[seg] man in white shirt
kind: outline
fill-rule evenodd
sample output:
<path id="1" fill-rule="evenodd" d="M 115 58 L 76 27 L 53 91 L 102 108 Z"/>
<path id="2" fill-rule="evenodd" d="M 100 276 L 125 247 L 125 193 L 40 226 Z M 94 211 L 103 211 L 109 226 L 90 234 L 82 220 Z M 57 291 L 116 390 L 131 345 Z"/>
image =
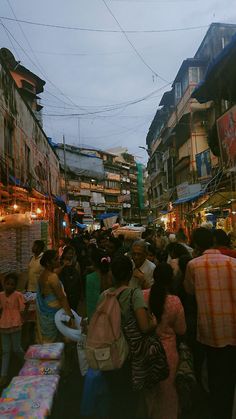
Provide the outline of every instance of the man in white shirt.
<path id="1" fill-rule="evenodd" d="M 143 240 L 139 240 L 134 242 L 132 247 L 131 254 L 134 266 L 133 275 L 130 281 L 130 287 L 137 288 L 146 289 L 151 287 L 154 281 L 153 278 L 153 273 L 155 269 L 156 265 L 147 259 L 147 243 Z"/>
<path id="2" fill-rule="evenodd" d="M 44 249 L 44 242 L 41 240 L 37 240 L 33 243 L 32 250 L 33 256 L 31 257 L 28 268 L 28 279 L 27 290 L 32 292 L 36 292 L 37 290 L 38 280 L 40 275 L 43 270 L 44 269 L 40 263 L 40 261 L 42 257 Z"/>

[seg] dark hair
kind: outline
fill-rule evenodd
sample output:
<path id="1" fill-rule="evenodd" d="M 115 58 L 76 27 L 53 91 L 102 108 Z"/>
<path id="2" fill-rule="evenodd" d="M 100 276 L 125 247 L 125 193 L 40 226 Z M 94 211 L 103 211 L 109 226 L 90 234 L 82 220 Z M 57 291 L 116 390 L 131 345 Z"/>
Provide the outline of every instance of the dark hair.
<path id="1" fill-rule="evenodd" d="M 189 253 L 186 247 L 183 245 L 179 243 L 170 243 L 167 247 L 166 249 L 168 253 L 171 257 L 171 258 L 175 259 L 179 258 L 183 255 L 189 255 Z"/>
<path id="2" fill-rule="evenodd" d="M 133 271 L 133 266 L 131 260 L 128 256 L 120 255 L 115 258 L 112 262 L 111 267 L 112 272 L 114 281 L 117 285 L 123 282 L 127 282 L 131 279 Z"/>
<path id="3" fill-rule="evenodd" d="M 230 247 L 230 237 L 226 234 L 224 230 L 220 229 L 217 229 L 213 231 L 213 236 L 215 243 L 215 245 L 220 246 Z"/>
<path id="4" fill-rule="evenodd" d="M 110 237 L 109 238 L 109 243 L 113 244 L 116 251 L 119 250 L 122 245 L 122 244 L 119 238 L 117 238 L 112 236 Z"/>
<path id="5" fill-rule="evenodd" d="M 94 266 L 95 267 L 101 271 L 101 273 L 108 273 L 110 269 L 110 258 L 107 253 L 102 249 L 94 247 L 92 250 L 91 254 L 91 258 Z"/>
<path id="6" fill-rule="evenodd" d="M 45 269 L 49 264 L 50 266 L 51 261 L 56 258 L 57 254 L 57 251 L 55 250 L 49 250 L 45 251 L 40 261 L 40 263 Z"/>
<path id="7" fill-rule="evenodd" d="M 169 293 L 172 287 L 173 277 L 173 270 L 171 266 L 165 262 L 161 262 L 155 269 L 153 274 L 154 278 L 154 284 L 152 285 L 149 297 L 149 306 L 151 311 L 156 317 L 158 321 L 160 321 L 164 311 L 164 307 L 167 294 Z"/>
<path id="8" fill-rule="evenodd" d="M 41 253 L 44 249 L 45 245 L 45 244 L 43 240 L 35 240 L 33 244 L 38 246 L 38 247 Z"/>
<path id="9" fill-rule="evenodd" d="M 12 272 L 13 273 L 8 273 L 8 274 L 4 276 L 3 284 L 7 283 L 6 282 L 6 281 L 11 280 L 13 280 L 16 288 L 18 281 L 18 275 L 16 273 Z"/>
<path id="10" fill-rule="evenodd" d="M 156 256 L 156 250 L 155 246 L 151 245 L 153 244 L 148 244 L 147 246 L 147 250 L 148 254 L 150 254 L 154 256 Z"/>
<path id="11" fill-rule="evenodd" d="M 183 275 L 184 276 L 186 271 L 187 265 L 190 260 L 192 260 L 192 257 L 191 256 L 186 254 L 187 255 L 182 255 L 179 259 L 179 268 L 181 272 Z"/>
<path id="12" fill-rule="evenodd" d="M 181 228 L 179 228 L 178 232 L 176 234 L 176 239 L 179 240 L 183 241 L 187 241 L 187 236 L 185 234 L 183 229 Z"/>
<path id="13" fill-rule="evenodd" d="M 195 248 L 196 246 L 200 251 L 204 251 L 208 249 L 213 247 L 214 242 L 213 241 L 213 235 L 212 231 L 207 228 L 202 227 L 198 227 L 200 228 L 195 229 L 192 234 L 192 242 Z"/>
<path id="14" fill-rule="evenodd" d="M 62 259 L 66 256 L 68 252 L 72 250 L 75 254 L 76 253 L 75 248 L 72 246 L 66 246 L 63 251 L 61 258 Z"/>

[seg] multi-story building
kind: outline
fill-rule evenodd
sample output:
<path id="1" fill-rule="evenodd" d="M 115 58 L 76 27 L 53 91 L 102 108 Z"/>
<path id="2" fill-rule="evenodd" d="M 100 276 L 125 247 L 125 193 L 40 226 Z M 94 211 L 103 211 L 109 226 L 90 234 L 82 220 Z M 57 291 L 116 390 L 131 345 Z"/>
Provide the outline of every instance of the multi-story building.
<path id="1" fill-rule="evenodd" d="M 76 218 L 82 222 L 89 224 L 94 224 L 101 214 L 106 212 L 119 214 L 119 218 L 123 219 L 127 222 L 139 222 L 140 218 L 140 210 L 137 177 L 137 165 L 134 158 L 131 154 L 127 153 L 127 149 L 117 149 L 105 151 L 100 150 L 80 148 L 68 145 L 58 144 L 56 147 L 56 151 L 60 160 L 61 168 L 61 184 L 62 192 L 66 194 L 68 206 L 75 209 L 77 214 Z"/>
<path id="2" fill-rule="evenodd" d="M 210 63 L 216 56 L 228 43 L 236 31 L 236 25 L 218 24 L 212 24 L 206 34 L 195 56 L 184 60 L 176 76 L 170 91 L 165 93 L 160 102 L 160 106 L 150 127 L 147 137 L 147 142 L 149 157 L 148 167 L 150 176 L 151 187 L 150 204 L 157 220 L 164 219 L 167 228 L 174 230 L 180 226 L 187 227 L 193 226 L 194 217 L 192 213 L 193 206 L 197 207 L 203 196 L 214 185 L 209 181 L 219 173 L 219 160 L 211 151 L 209 145 L 208 119 L 211 107 L 210 103 L 201 104 L 192 97 L 192 93 L 203 78 Z"/>
<path id="3" fill-rule="evenodd" d="M 31 253 L 31 243 L 34 238 L 43 238 L 48 243 L 53 243 L 58 232 L 56 220 L 56 206 L 54 205 L 55 197 L 59 195 L 60 190 L 59 177 L 59 163 L 58 158 L 39 122 L 38 112 L 42 109 L 38 103 L 37 95 L 43 92 L 44 81 L 16 61 L 12 53 L 4 48 L 0 50 L 0 220 L 1 241 L 5 247 L 4 240 L 13 247 L 8 250 L 0 264 L 4 270 L 11 251 L 15 269 L 21 270 L 25 265 Z M 10 238 L 10 230 L 14 237 Z M 15 259 L 20 263 L 15 265 Z"/>

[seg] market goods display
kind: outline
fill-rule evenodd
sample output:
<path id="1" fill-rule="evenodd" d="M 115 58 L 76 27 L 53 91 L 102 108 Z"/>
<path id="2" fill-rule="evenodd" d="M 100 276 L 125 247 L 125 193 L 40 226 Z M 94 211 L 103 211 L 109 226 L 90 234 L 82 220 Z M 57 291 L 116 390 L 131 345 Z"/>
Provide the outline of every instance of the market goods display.
<path id="1" fill-rule="evenodd" d="M 0 415 L 1 419 L 14 419 L 18 418 L 31 419 L 44 419 L 50 414 L 47 403 L 43 400 L 15 400 L 9 401 L 9 399 L 0 399 Z"/>
<path id="2" fill-rule="evenodd" d="M 118 235 L 122 235 L 124 236 L 126 240 L 137 240 L 141 239 L 142 235 L 142 234 L 145 230 L 145 227 L 141 227 L 123 226 L 125 227 L 120 227 L 113 231 L 113 235 L 116 237 L 120 236 Z"/>
<path id="3" fill-rule="evenodd" d="M 55 375 L 59 374 L 61 366 L 61 361 L 59 360 L 46 360 L 30 359 L 25 362 L 25 363 L 23 367 L 19 372 L 19 376 L 31 376 L 50 375 Z"/>
<path id="4" fill-rule="evenodd" d="M 62 354 L 64 347 L 64 343 L 59 342 L 57 343 L 51 343 L 40 345 L 41 344 L 32 345 L 29 347 L 25 355 L 25 360 L 30 359 L 53 360 L 57 360 L 61 359 Z"/>
<path id="5" fill-rule="evenodd" d="M 54 395 L 57 388 L 58 387 L 59 377 L 58 375 L 51 375 L 47 376 L 43 376 L 21 377 L 14 377 L 8 387 L 4 390 L 2 395 L 3 397 L 12 398 L 16 400 L 32 400 L 30 401 L 39 400 L 43 400 L 48 410 L 51 410 L 53 402 Z"/>

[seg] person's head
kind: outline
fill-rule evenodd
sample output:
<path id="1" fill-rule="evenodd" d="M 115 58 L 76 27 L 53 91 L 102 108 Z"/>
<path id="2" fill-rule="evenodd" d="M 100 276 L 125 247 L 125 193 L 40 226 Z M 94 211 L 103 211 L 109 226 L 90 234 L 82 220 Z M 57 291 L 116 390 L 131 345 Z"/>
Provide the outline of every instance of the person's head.
<path id="1" fill-rule="evenodd" d="M 183 255 L 189 255 L 189 253 L 186 247 L 183 245 L 179 243 L 170 243 L 167 247 L 167 251 L 169 255 L 172 259 L 178 259 Z"/>
<path id="2" fill-rule="evenodd" d="M 13 293 L 16 289 L 18 280 L 18 275 L 15 273 L 8 273 L 4 278 L 3 283 L 3 287 L 6 294 L 9 295 Z"/>
<path id="3" fill-rule="evenodd" d="M 71 260 L 74 258 L 75 254 L 75 249 L 71 246 L 66 246 L 63 251 L 61 258 L 63 260 L 73 261 Z"/>
<path id="4" fill-rule="evenodd" d="M 176 238 L 178 242 L 181 242 L 186 243 L 187 241 L 187 236 L 185 234 L 183 229 L 181 227 L 176 234 Z"/>
<path id="5" fill-rule="evenodd" d="M 165 262 L 161 262 L 155 269 L 153 275 L 154 279 L 154 283 L 151 289 L 149 299 L 149 306 L 151 311 L 156 317 L 158 321 L 160 321 L 164 310 L 164 306 L 167 294 L 171 292 L 173 281 L 173 270 L 171 266 Z"/>
<path id="6" fill-rule="evenodd" d="M 230 239 L 223 229 L 215 229 L 213 233 L 214 245 L 217 247 L 230 247 Z"/>
<path id="7" fill-rule="evenodd" d="M 118 286 L 122 284 L 128 284 L 132 276 L 133 272 L 133 267 L 132 262 L 128 256 L 120 255 L 122 256 L 117 256 L 113 261 L 111 265 L 111 267 L 114 283 Z"/>
<path id="8" fill-rule="evenodd" d="M 213 235 L 212 230 L 209 229 L 204 227 L 200 227 L 196 229 L 195 229 L 192 234 L 192 241 L 194 248 L 198 251 L 203 252 L 208 249 L 212 248 L 214 243 L 213 240 Z"/>
<path id="9" fill-rule="evenodd" d="M 106 234 L 100 234 L 100 235 L 97 240 L 98 247 L 104 249 L 106 249 L 108 240 L 108 238 Z"/>
<path id="10" fill-rule="evenodd" d="M 150 261 L 154 263 L 154 262 L 156 259 L 156 248 L 152 245 L 148 244 L 147 249 L 147 256 L 146 258 Z"/>
<path id="11" fill-rule="evenodd" d="M 172 243 L 176 242 L 176 235 L 174 233 L 170 233 L 168 238 L 170 243 Z"/>
<path id="12" fill-rule="evenodd" d="M 43 255 L 40 261 L 40 264 L 46 269 L 52 272 L 55 268 L 59 267 L 60 263 L 59 256 L 56 250 L 47 250 Z"/>
<path id="13" fill-rule="evenodd" d="M 121 248 L 122 244 L 119 239 L 114 237 L 110 237 L 108 241 L 107 240 L 106 248 L 107 252 L 111 258 L 112 257 L 113 257 L 120 248 Z"/>
<path id="14" fill-rule="evenodd" d="M 136 268 L 138 268 L 142 266 L 145 261 L 147 257 L 147 245 L 145 241 L 143 240 L 138 240 L 133 243 L 131 251 L 132 257 L 133 260 Z"/>
<path id="15" fill-rule="evenodd" d="M 111 263 L 111 259 L 107 252 L 102 249 L 94 247 L 91 252 L 91 257 L 94 268 L 100 272 L 102 274 L 106 274 L 109 272 Z"/>
<path id="16" fill-rule="evenodd" d="M 44 250 L 45 245 L 43 240 L 35 240 L 32 247 L 32 253 L 36 256 L 40 255 Z"/>

